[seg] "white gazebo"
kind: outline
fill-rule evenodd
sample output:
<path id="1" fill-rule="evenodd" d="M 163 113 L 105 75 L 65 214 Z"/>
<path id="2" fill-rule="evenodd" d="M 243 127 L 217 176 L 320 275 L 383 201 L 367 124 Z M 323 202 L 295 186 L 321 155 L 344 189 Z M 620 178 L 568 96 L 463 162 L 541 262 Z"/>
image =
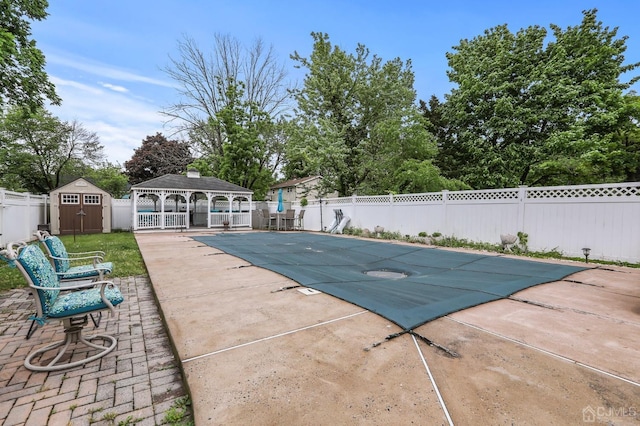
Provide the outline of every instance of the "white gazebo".
<path id="1" fill-rule="evenodd" d="M 252 228 L 251 217 L 253 191 L 213 177 L 201 177 L 198 171 L 189 171 L 186 175 L 168 174 L 132 186 L 131 191 L 133 219 L 133 230 L 164 229 L 188 229 L 192 227 L 221 228 Z"/>

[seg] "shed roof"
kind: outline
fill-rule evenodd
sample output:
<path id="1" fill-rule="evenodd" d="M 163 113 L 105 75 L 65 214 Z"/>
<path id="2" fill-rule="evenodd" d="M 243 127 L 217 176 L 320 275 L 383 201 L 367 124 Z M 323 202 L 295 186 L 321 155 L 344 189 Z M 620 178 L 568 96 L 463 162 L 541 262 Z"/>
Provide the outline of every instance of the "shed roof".
<path id="1" fill-rule="evenodd" d="M 66 190 L 70 190 L 75 189 L 79 186 L 90 186 L 101 192 L 111 195 L 108 192 L 101 188 L 92 181 L 92 179 L 84 177 L 79 177 L 67 183 L 61 185 L 50 191 L 50 195 L 52 193 L 62 192 Z"/>
<path id="2" fill-rule="evenodd" d="M 184 175 L 172 174 L 167 174 L 132 186 L 132 189 L 178 189 L 185 190 L 208 191 L 234 192 L 243 193 L 253 193 L 253 191 L 235 184 L 213 177 L 188 177 Z"/>

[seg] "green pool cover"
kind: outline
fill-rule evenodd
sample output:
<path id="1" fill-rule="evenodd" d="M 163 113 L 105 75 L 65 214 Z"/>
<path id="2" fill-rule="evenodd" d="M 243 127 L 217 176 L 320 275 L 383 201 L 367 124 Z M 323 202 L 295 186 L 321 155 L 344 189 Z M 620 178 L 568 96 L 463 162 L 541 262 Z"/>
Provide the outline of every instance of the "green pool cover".
<path id="1" fill-rule="evenodd" d="M 429 321 L 459 310 L 506 297 L 525 288 L 548 282 L 556 281 L 586 268 L 573 266 L 506 258 L 502 256 L 454 252 L 441 249 L 307 233 L 260 232 L 256 233 L 233 233 L 194 237 L 194 239 L 263 268 L 279 273 L 303 285 L 337 297 L 383 316 L 406 330 L 410 330 Z"/>

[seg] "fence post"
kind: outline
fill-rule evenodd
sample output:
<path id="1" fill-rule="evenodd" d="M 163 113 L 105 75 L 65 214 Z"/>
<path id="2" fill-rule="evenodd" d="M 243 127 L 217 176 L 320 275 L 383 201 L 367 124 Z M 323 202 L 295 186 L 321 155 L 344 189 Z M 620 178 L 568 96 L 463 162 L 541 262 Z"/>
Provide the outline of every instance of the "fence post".
<path id="1" fill-rule="evenodd" d="M 26 219 L 27 220 L 22 223 L 26 226 L 25 227 L 23 231 L 25 236 L 26 235 L 31 235 L 31 230 L 32 216 L 31 193 L 26 193 L 26 200 L 25 200 L 27 208 L 25 209 L 27 210 L 26 215 Z"/>
<path id="2" fill-rule="evenodd" d="M 137 200 L 137 196 L 135 199 L 133 193 L 131 193 L 130 200 L 130 210 L 129 214 L 130 220 L 130 224 L 131 224 L 129 229 L 133 232 L 134 228 L 134 226 L 136 230 L 138 226 L 138 215 L 137 206 L 135 203 L 136 198 Z"/>
<path id="3" fill-rule="evenodd" d="M 443 235 L 448 236 L 450 235 L 449 230 L 449 223 L 447 211 L 448 197 L 449 190 L 443 190 L 441 191 L 442 195 L 443 215 L 443 219 L 444 229 L 439 232 Z"/>
<path id="4" fill-rule="evenodd" d="M 48 195 L 44 195 L 44 204 L 43 209 L 44 207 L 43 216 L 43 224 L 48 226 L 50 222 L 49 218 L 50 214 L 49 209 L 49 205 L 50 201 Z"/>
<path id="5" fill-rule="evenodd" d="M 527 187 L 526 185 L 519 185 L 518 203 L 517 220 L 517 224 L 516 228 L 517 232 L 525 232 L 524 228 L 525 208 L 526 193 Z"/>
<path id="6" fill-rule="evenodd" d="M 397 223 L 396 220 L 396 208 L 394 200 L 394 195 L 393 193 L 389 193 L 389 200 L 390 212 L 388 217 L 389 217 L 388 221 L 389 225 L 385 224 L 386 228 L 392 226 L 389 224 L 393 224 Z M 397 227 L 396 225 L 396 229 L 397 231 Z"/>
<path id="7" fill-rule="evenodd" d="M 0 188 L 0 248 L 4 248 L 5 246 L 3 232 L 4 234 L 4 219 L 3 214 L 5 207 L 5 190 L 4 188 Z"/>
<path id="8" fill-rule="evenodd" d="M 351 224 L 352 226 L 354 222 L 354 218 L 357 217 L 356 207 L 357 203 L 357 194 L 355 193 L 353 193 L 351 199 L 352 206 L 351 211 Z"/>

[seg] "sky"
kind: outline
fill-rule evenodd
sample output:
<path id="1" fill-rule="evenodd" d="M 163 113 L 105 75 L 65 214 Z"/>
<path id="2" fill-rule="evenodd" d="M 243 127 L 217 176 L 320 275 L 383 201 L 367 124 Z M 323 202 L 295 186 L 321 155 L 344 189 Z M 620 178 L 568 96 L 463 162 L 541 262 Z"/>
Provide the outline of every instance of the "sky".
<path id="1" fill-rule="evenodd" d="M 176 129 L 160 111 L 179 101 L 176 84 L 165 72 L 172 58 L 179 59 L 176 46 L 187 37 L 192 38 L 203 51 L 212 53 L 214 34 L 231 35 L 249 48 L 258 37 L 273 49 L 288 71 L 291 82 L 301 84 L 304 72 L 296 69 L 290 55 L 296 51 L 303 57 L 309 57 L 313 43 L 311 32 L 328 33 L 329 42 L 352 54 L 361 43 L 385 62 L 399 57 L 403 61 L 411 60 L 418 100 L 428 100 L 433 94 L 442 99 L 453 88 L 447 77 L 448 64 L 445 55 L 463 40 L 482 35 L 488 29 L 507 23 L 511 33 L 535 25 L 548 28 L 551 23 L 563 28 L 580 25 L 583 10 L 598 8 L 598 19 L 609 28 L 618 27 L 618 37 L 628 36 L 625 64 L 640 62 L 640 0 L 539 0 L 535 1 L 473 0 L 444 1 L 422 0 L 231 0 L 49 0 L 48 18 L 32 23 L 32 35 L 47 59 L 46 70 L 62 101 L 62 106 L 50 106 L 48 110 L 63 120 L 78 120 L 86 129 L 97 133 L 110 163 L 124 165 L 146 137 L 160 132 L 171 139 Z"/>

